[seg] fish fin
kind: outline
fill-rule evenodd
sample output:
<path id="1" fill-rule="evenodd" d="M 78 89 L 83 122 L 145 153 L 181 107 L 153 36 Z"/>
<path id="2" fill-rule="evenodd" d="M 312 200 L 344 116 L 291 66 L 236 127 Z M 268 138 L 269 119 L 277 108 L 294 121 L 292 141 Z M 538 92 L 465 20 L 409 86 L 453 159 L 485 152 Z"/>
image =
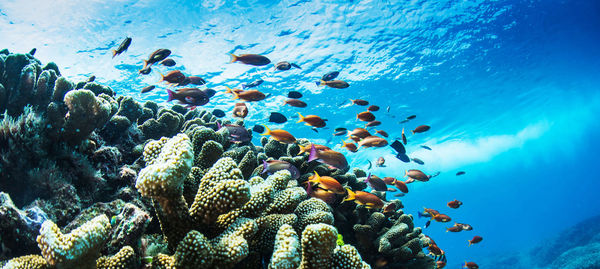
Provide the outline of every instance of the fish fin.
<path id="1" fill-rule="evenodd" d="M 168 98 L 167 102 L 169 102 L 173 100 L 174 100 L 175 94 L 176 93 L 172 91 L 168 89 L 167 88 Z"/>
<path id="2" fill-rule="evenodd" d="M 316 148 L 315 148 L 314 144 L 311 144 L 311 148 L 310 150 L 308 162 L 310 162 L 314 160 L 318 159 L 317 152 Z"/>
<path id="3" fill-rule="evenodd" d="M 294 63 L 291 63 L 291 66 L 299 69 L 302 69 L 300 66 Z"/>
<path id="4" fill-rule="evenodd" d="M 309 196 L 313 191 L 312 186 L 310 181 L 307 181 L 307 186 L 306 191 Z"/>
<path id="5" fill-rule="evenodd" d="M 223 127 L 222 126 L 219 121 L 215 122 L 217 123 L 217 130 L 219 130 Z"/>
<path id="6" fill-rule="evenodd" d="M 271 134 L 271 130 L 264 124 L 263 123 L 264 128 L 265 126 L 266 132 L 262 134 L 260 135 L 270 135 Z"/>
<path id="7" fill-rule="evenodd" d="M 112 50 L 112 58 L 114 58 L 116 56 L 117 52 L 116 50 Z"/>
<path id="8" fill-rule="evenodd" d="M 371 179 L 371 174 L 370 172 L 364 181 L 365 183 L 369 183 L 370 177 Z"/>
<path id="9" fill-rule="evenodd" d="M 247 84 L 243 84 L 242 87 L 242 89 L 246 89 L 247 88 Z"/>
<path id="10" fill-rule="evenodd" d="M 234 55 L 236 54 L 229 53 L 230 57 L 231 57 L 230 62 L 231 63 L 233 63 L 237 61 L 238 60 L 238 56 Z"/>
<path id="11" fill-rule="evenodd" d="M 266 172 L 267 172 L 268 167 L 268 163 L 264 160 L 263 161 L 263 171 L 260 173 L 263 174 Z"/>
<path id="12" fill-rule="evenodd" d="M 355 200 L 355 194 L 351 189 L 347 188 L 346 188 L 347 192 L 347 196 L 345 197 L 343 201 L 348 201 Z"/>
<path id="13" fill-rule="evenodd" d="M 303 122 L 305 117 L 303 115 L 302 116 L 300 112 L 297 112 L 299 116 L 300 119 L 296 122 L 298 123 Z M 306 125 L 308 125 L 307 123 Z"/>

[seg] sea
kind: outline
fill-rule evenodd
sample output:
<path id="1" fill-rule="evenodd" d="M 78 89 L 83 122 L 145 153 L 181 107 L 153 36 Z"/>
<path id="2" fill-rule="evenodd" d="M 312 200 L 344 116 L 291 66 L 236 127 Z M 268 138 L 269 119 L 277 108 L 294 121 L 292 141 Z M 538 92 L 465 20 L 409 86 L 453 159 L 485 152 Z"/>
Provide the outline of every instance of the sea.
<path id="1" fill-rule="evenodd" d="M 249 104 L 249 115 L 245 120 L 246 127 L 265 124 L 272 129 L 280 129 L 343 152 L 352 167 L 360 168 L 380 177 L 402 178 L 408 169 L 419 169 L 428 174 L 440 173 L 428 181 L 411 183 L 409 193 L 401 198 L 405 212 L 415 216 L 415 222 L 445 250 L 449 268 L 459 268 L 467 261 L 478 261 L 481 268 L 550 268 L 537 260 L 531 249 L 544 244 L 580 222 L 600 214 L 600 120 L 600 1 L 592 0 L 370 0 L 299 0 L 293 1 L 235 0 L 178 1 L 2 0 L 0 4 L 0 48 L 23 53 L 37 48 L 35 56 L 43 62 L 56 62 L 67 79 L 79 81 L 95 76 L 97 82 L 110 86 L 120 95 L 130 96 L 139 101 L 153 101 L 167 105 L 167 88 L 162 86 L 148 93 L 139 92 L 144 87 L 158 84 L 162 74 L 174 69 L 206 79 L 208 87 L 218 91 L 209 103 L 195 109 L 224 110 L 230 119 L 234 102 L 224 87 L 236 88 L 259 79 L 265 80 L 256 89 L 270 95 L 263 101 Z M 361 149 L 355 154 L 340 148 L 343 136 L 332 136 L 336 128 L 354 129 L 365 125 L 356 116 L 367 107 L 351 105 L 349 99 L 362 99 L 381 108 L 373 113 L 382 124 L 369 130 L 383 130 L 389 133 L 389 142 L 400 140 L 403 128 L 407 138 L 407 156 L 422 160 L 424 164 L 400 161 L 391 147 Z M 170 49 L 176 67 L 157 67 L 147 76 L 138 73 L 149 54 L 160 47 Z M 271 65 L 258 67 L 230 62 L 230 54 L 263 54 L 273 61 Z M 425 229 L 427 219 L 416 216 L 424 207 L 437 208 L 453 218 L 450 223 L 433 222 Z M 338 78 L 349 83 L 349 88 L 339 89 L 316 85 L 323 74 L 338 70 Z M 298 121 L 298 113 L 327 118 L 327 127 L 314 130 Z M 290 91 L 299 91 L 308 107 L 299 108 L 283 105 Z M 127 37 L 133 38 L 129 49 L 113 59 L 111 52 Z M 455 222 L 471 224 L 475 229 L 458 233 L 445 232 Z M 273 63 L 287 61 L 302 67 L 285 71 L 275 70 Z M 268 121 L 272 111 L 287 116 L 287 122 L 279 124 Z M 458 210 L 447 207 L 446 203 L 456 198 L 464 203 Z M 410 132 L 420 125 L 431 125 L 430 131 L 414 134 Z M 468 242 L 475 234 L 485 238 L 478 244 L 468 247 Z M 386 160 L 383 168 L 374 164 L 380 156 Z M 253 143 L 259 144 L 260 135 L 254 133 Z"/>

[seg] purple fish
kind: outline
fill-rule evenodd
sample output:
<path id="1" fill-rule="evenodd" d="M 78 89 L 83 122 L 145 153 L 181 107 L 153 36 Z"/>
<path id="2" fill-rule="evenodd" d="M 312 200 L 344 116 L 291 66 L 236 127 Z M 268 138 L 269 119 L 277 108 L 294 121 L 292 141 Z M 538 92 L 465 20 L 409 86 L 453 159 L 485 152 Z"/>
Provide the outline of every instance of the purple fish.
<path id="1" fill-rule="evenodd" d="M 281 170 L 287 170 L 290 172 L 292 179 L 298 179 L 300 175 L 300 173 L 298 169 L 293 165 L 288 162 L 284 161 L 276 160 L 264 161 L 263 159 L 263 169 L 262 173 L 267 173 L 271 174 Z"/>
<path id="2" fill-rule="evenodd" d="M 227 124 L 223 126 L 218 122 L 217 121 L 218 129 L 220 129 L 224 127 L 228 130 L 229 136 L 230 141 L 236 143 L 241 143 L 246 142 L 251 140 L 250 135 L 246 129 L 242 126 L 237 125 Z"/>

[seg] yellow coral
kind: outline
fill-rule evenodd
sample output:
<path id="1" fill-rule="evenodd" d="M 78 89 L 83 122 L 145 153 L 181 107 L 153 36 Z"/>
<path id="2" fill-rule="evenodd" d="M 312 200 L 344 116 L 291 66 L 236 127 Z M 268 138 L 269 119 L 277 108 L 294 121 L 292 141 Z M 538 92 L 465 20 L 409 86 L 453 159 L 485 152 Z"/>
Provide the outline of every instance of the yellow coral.
<path id="1" fill-rule="evenodd" d="M 303 251 L 302 254 L 302 260 L 300 266 L 301 269 L 308 269 L 313 268 L 317 269 L 324 268 L 331 268 L 332 264 L 332 253 L 336 246 L 337 234 L 336 228 L 330 225 L 324 224 L 310 224 L 303 230 L 301 242 Z"/>
<path id="2" fill-rule="evenodd" d="M 298 236 L 294 230 L 291 225 L 283 224 L 279 229 L 275 238 L 275 244 L 273 254 L 268 269 L 293 269 L 298 267 L 300 263 L 301 259 L 300 252 L 300 245 L 299 241 Z"/>
<path id="3" fill-rule="evenodd" d="M 28 255 L 19 257 L 9 260 L 1 269 L 43 269 L 48 268 L 47 262 L 42 256 L 38 255 Z"/>
<path id="4" fill-rule="evenodd" d="M 96 262 L 96 269 L 127 269 L 134 268 L 135 260 L 135 254 L 133 248 L 130 246 L 125 246 L 117 253 L 111 257 L 100 257 Z"/>

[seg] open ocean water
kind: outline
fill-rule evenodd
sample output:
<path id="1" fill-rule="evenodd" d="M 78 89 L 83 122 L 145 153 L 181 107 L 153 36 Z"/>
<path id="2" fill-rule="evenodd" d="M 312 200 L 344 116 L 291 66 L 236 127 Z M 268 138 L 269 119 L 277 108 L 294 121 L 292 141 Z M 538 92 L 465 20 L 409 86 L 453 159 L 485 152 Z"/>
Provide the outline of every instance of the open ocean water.
<path id="1" fill-rule="evenodd" d="M 411 183 L 409 193 L 401 198 L 406 212 L 414 215 L 416 225 L 425 226 L 426 219 L 415 217 L 425 207 L 437 208 L 454 218 L 451 223 L 433 223 L 423 231 L 447 252 L 448 268 L 459 268 L 466 261 L 478 261 L 481 268 L 549 268 L 549 264 L 541 265 L 530 250 L 579 222 L 600 214 L 600 140 L 600 1 L 549 0 L 521 1 L 448 0 L 444 1 L 164 1 L 22 1 L 2 0 L 0 4 L 0 48 L 23 53 L 37 47 L 35 56 L 43 62 L 56 61 L 65 77 L 77 81 L 95 75 L 97 81 L 139 101 L 167 102 L 167 92 L 161 88 L 142 95 L 139 89 L 156 83 L 169 68 L 157 66 L 149 76 L 138 75 L 144 58 L 157 48 L 170 48 L 178 70 L 204 78 L 217 93 L 203 109 L 222 109 L 229 116 L 234 103 L 223 86 L 234 88 L 261 78 L 265 82 L 256 88 L 272 95 L 264 101 L 250 104 L 246 127 L 266 123 L 271 129 L 279 128 L 334 148 L 342 139 L 331 135 L 336 127 L 356 128 L 365 125 L 355 119 L 366 107 L 348 106 L 348 99 L 364 99 L 382 108 L 373 114 L 383 123 L 373 129 L 389 132 L 391 142 L 400 137 L 403 127 L 408 136 L 407 155 L 423 160 L 425 164 L 405 163 L 395 158 L 392 148 L 361 149 L 357 154 L 342 150 L 352 167 L 367 169 L 372 161 L 371 172 L 379 176 L 402 177 L 406 169 L 420 169 L 429 174 L 441 172 L 427 183 Z M 274 71 L 273 65 L 258 67 L 229 63 L 229 54 L 255 53 L 267 56 L 274 62 L 287 60 L 303 67 L 285 72 Z M 342 89 L 315 86 L 315 81 L 329 71 L 340 71 L 339 78 L 348 82 L 350 87 Z M 327 119 L 327 128 L 315 132 L 297 121 L 297 113 L 318 115 Z M 301 92 L 308 108 L 281 106 L 291 90 Z M 129 50 L 113 59 L 110 54 L 126 36 L 133 38 Z M 474 231 L 454 233 L 444 231 L 456 221 L 473 225 Z M 267 123 L 270 112 L 280 112 L 289 118 L 285 124 Z M 421 124 L 431 125 L 431 131 L 410 136 L 410 130 Z M 455 198 L 465 203 L 458 209 L 450 209 L 445 204 Z M 477 234 L 485 238 L 480 244 L 469 247 L 467 241 Z M 375 159 L 385 157 L 385 167 L 375 167 Z M 405 123 L 399 122 L 413 114 L 418 117 Z M 456 176 L 457 171 L 465 171 L 466 175 Z"/>

